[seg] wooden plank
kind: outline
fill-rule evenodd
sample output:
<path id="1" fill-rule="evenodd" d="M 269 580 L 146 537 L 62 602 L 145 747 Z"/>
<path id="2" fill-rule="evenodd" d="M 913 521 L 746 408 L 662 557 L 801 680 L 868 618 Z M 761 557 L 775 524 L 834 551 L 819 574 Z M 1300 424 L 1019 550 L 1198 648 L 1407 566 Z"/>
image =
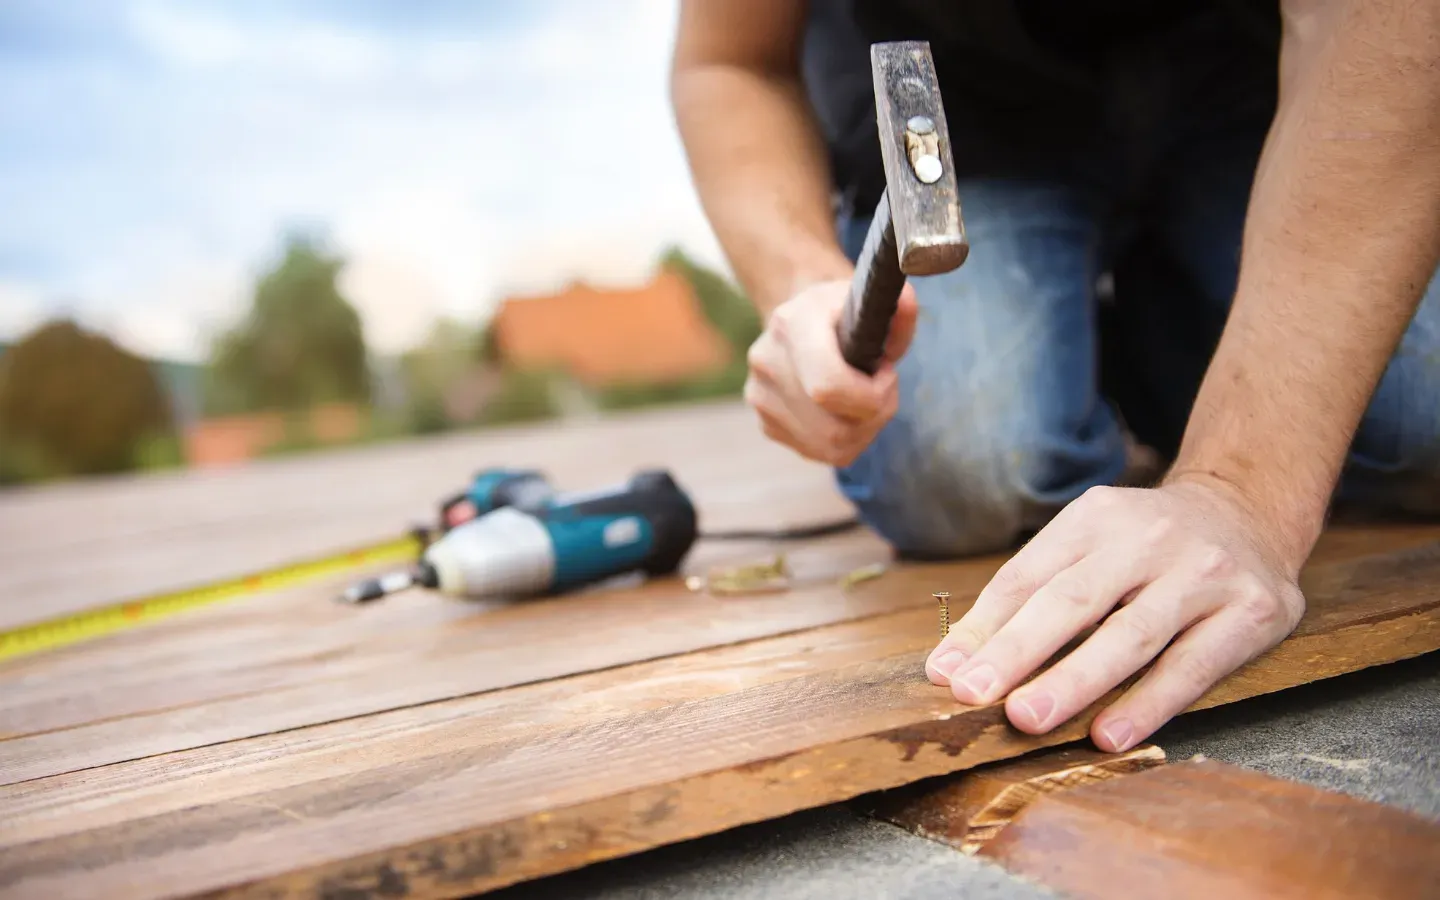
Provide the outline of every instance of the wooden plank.
<path id="1" fill-rule="evenodd" d="M 0 741 L 0 783 L 4 784 L 437 701 L 921 606 L 931 607 L 930 591 L 942 585 L 963 597 L 978 594 L 999 560 L 905 567 L 847 590 L 836 584 L 836 577 L 858 562 L 843 552 L 838 558 L 817 557 L 814 583 L 780 595 L 717 597 L 691 593 L 672 579 L 628 591 L 532 601 L 462 617 L 454 613 L 445 625 L 379 638 L 383 645 L 354 664 L 319 653 L 304 670 L 314 677 L 251 693 L 237 693 L 202 704 L 185 704 L 58 730 L 41 731 Z M 7 712 L 0 722 L 3 732 L 15 736 L 21 727 L 71 713 L 70 706 L 52 712 L 39 703 L 21 708 L 26 718 Z M 191 690 L 177 681 L 160 687 L 183 695 Z M 84 702 L 82 712 L 104 712 L 92 701 Z M 152 671 L 148 678 L 166 681 L 167 671 Z M 283 638 L 273 639 L 277 646 L 289 646 Z"/>
<path id="2" fill-rule="evenodd" d="M 855 602 L 838 602 L 806 592 L 748 600 L 697 598 L 671 580 L 654 585 L 640 597 L 610 592 L 504 608 L 414 592 L 359 611 L 329 602 L 340 580 L 203 610 L 136 631 L 0 666 L 0 740 L 143 716 L 143 722 L 54 737 L 36 744 L 34 759 L 48 756 L 47 744 L 65 744 L 77 754 L 52 757 L 55 766 L 84 767 L 324 721 L 377 710 L 554 677 L 869 615 L 892 608 L 886 598 L 918 598 L 937 585 L 953 592 L 958 603 L 980 587 L 1001 559 L 993 556 L 947 570 L 966 574 L 911 594 L 882 581 L 851 592 Z M 800 582 L 825 582 L 851 567 L 889 556 L 882 544 L 866 531 L 784 548 Z M 1371 529 L 1328 532 L 1314 556 L 1317 561 L 1348 558 L 1387 544 L 1406 545 L 1440 529 Z M 580 616 L 598 634 L 627 629 L 638 614 L 653 624 L 649 633 L 589 648 L 597 653 L 539 655 L 534 635 L 563 636 Z M 700 571 L 717 562 L 761 558 L 778 548 L 758 543 L 722 543 L 697 546 L 686 571 Z M 199 705 L 214 705 L 227 730 L 216 732 L 196 727 Z M 149 743 L 125 758 L 126 735 L 138 733 Z M 338 692 L 344 702 L 336 709 L 326 701 Z M 537 651 L 513 660 L 521 645 Z M 27 745 L 0 753 L 27 754 Z M 366 677 L 384 684 L 372 691 Z M 278 720 L 266 711 L 281 708 Z"/>
<path id="3" fill-rule="evenodd" d="M 458 735 L 389 753 L 386 742 L 357 749 L 364 761 L 338 772 L 316 765 L 272 788 L 261 782 L 248 794 L 235 781 L 211 799 L 203 793 L 208 776 L 225 782 L 224 763 L 213 758 L 211 775 L 195 774 L 193 802 L 152 813 L 142 801 L 93 827 L 32 839 L 11 821 L 0 825 L 0 889 L 32 897 L 145 896 L 162 883 L 168 895 L 283 896 L 459 896 L 1017 755 L 1085 737 L 1096 709 L 1121 691 L 1047 736 L 1025 736 L 1007 725 L 1002 705 L 966 708 L 924 678 L 923 659 L 933 641 L 933 619 L 916 610 L 909 637 L 915 649 L 692 698 L 664 699 L 665 684 L 636 689 L 640 697 L 589 719 L 530 729 L 526 719 L 547 716 L 545 704 L 522 700 L 507 713 L 519 722 L 489 739 L 486 718 L 458 719 L 453 728 L 469 727 L 468 745 Z M 1440 598 L 1427 586 L 1440 577 L 1440 545 L 1340 564 L 1315 573 L 1308 616 L 1295 635 L 1208 691 L 1192 708 L 1209 707 L 1440 649 Z M 581 698 L 594 675 L 543 685 Z M 167 766 L 156 764 L 141 780 L 164 779 Z M 52 822 L 66 815 L 63 796 L 48 812 Z M 276 770 L 284 768 L 284 745 L 272 745 Z M 310 728 L 288 735 L 302 748 Z M 767 660 L 761 667 L 772 673 L 786 663 Z M 76 815 L 91 815 L 96 807 L 77 804 Z M 721 668 L 711 678 L 743 677 Z"/>
<path id="4" fill-rule="evenodd" d="M 765 439 L 754 423 L 754 413 L 739 402 L 728 402 L 619 414 L 595 420 L 476 431 L 256 462 L 239 468 L 83 480 L 67 484 L 5 491 L 0 508 L 0 629 L 139 595 L 195 585 L 399 535 L 416 519 L 432 517 L 439 499 L 460 488 L 479 467 L 524 464 L 545 470 L 559 489 L 584 489 L 621 480 L 643 466 L 668 465 L 701 507 L 702 527 L 716 529 L 797 525 L 849 515 L 852 511 L 835 489 L 832 471 Z"/>
<path id="5" fill-rule="evenodd" d="M 1039 798 L 979 852 L 1014 872 L 1075 898 L 1227 898 L 1231 900 L 1295 898 L 1433 898 L 1440 889 L 1440 824 L 1396 808 L 1210 761 L 1190 761 Z"/>
<path id="6" fill-rule="evenodd" d="M 599 725 L 628 714 L 714 698 L 807 675 L 815 675 L 919 650 L 933 636 L 934 614 L 928 609 L 918 609 L 509 689 L 393 711 L 0 787 L 0 808 L 8 813 L 0 828 L 0 846 L 120 823 L 135 817 L 302 784 L 323 777 L 357 775 L 374 767 L 377 760 L 404 760 L 524 738 L 539 743 L 562 731 Z"/>
<path id="7" fill-rule="evenodd" d="M 812 591 L 767 598 L 717 598 L 688 592 L 679 579 L 667 579 L 640 590 L 608 590 L 522 603 L 471 603 L 417 590 L 361 609 L 332 602 L 347 578 L 207 609 L 53 655 L 24 658 L 0 669 L 0 737 L 17 737 L 108 720 L 281 691 L 313 691 L 321 682 L 349 682 L 367 675 L 391 682 L 411 663 L 433 667 L 449 659 L 465 669 L 478 652 L 489 669 L 475 689 L 482 690 L 583 671 L 594 665 L 612 665 L 884 611 L 885 595 L 872 589 L 839 592 L 837 579 L 856 564 L 887 559 L 889 552 L 869 532 L 857 532 L 786 550 L 797 581 L 840 597 L 817 604 Z M 555 654 L 539 659 L 509 659 L 538 640 L 563 641 L 581 620 L 589 630 L 605 636 L 633 626 L 639 615 L 657 626 L 648 633 L 594 648 L 599 656 Z M 719 545 L 698 548 L 686 569 L 700 571 L 718 559 L 762 559 L 776 548 Z M 441 698 L 433 688 L 420 688 L 415 703 Z M 998 558 L 977 563 L 980 580 L 998 564 Z M 536 664 L 548 671 L 536 676 Z"/>
<path id="8" fill-rule="evenodd" d="M 984 766 L 931 783 L 918 784 L 879 794 L 867 802 L 866 812 L 916 834 L 971 854 L 996 836 L 1023 809 L 1040 796 L 1142 771 L 1165 763 L 1165 751 L 1151 744 L 1142 744 L 1123 753 L 1105 753 L 1089 747 L 1069 747 L 1036 753 L 1022 758 Z"/>

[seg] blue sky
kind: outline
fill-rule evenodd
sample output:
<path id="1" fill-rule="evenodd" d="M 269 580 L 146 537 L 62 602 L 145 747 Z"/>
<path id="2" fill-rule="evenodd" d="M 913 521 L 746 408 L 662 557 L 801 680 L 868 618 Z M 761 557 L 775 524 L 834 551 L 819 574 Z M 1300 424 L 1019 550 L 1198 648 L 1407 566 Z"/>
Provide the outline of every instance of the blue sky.
<path id="1" fill-rule="evenodd" d="M 694 195 L 667 104 L 665 77 L 675 13 L 673 0 L 4 0 L 0 7 L 0 337 L 12 337 L 59 311 L 77 316 L 143 352 L 198 359 L 209 335 L 242 312 L 255 274 L 271 261 L 287 228 L 321 229 L 350 262 L 341 285 L 362 312 L 371 344 L 388 353 L 418 341 L 437 313 L 480 318 L 504 292 L 545 290 L 576 276 L 616 284 L 643 278 L 663 244 L 676 241 L 713 265 L 722 262 Z"/>

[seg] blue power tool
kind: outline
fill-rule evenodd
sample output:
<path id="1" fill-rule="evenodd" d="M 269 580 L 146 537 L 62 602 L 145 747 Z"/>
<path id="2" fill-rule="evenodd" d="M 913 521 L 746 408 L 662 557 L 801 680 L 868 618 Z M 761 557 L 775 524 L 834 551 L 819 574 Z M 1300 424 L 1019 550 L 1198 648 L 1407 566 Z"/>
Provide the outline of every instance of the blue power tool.
<path id="1" fill-rule="evenodd" d="M 506 506 L 534 507 L 549 501 L 554 495 L 554 490 L 542 473 L 536 470 L 501 467 L 481 470 L 476 473 L 467 489 L 452 496 L 441 503 L 439 521 L 441 534 L 457 526 Z"/>
<path id="2" fill-rule="evenodd" d="M 531 478 L 528 495 L 512 494 L 522 499 L 504 503 L 452 527 L 426 548 L 413 570 L 363 582 L 347 591 L 341 599 L 354 603 L 367 602 L 415 585 L 470 598 L 561 593 L 616 576 L 637 572 L 660 576 L 675 572 L 697 539 L 697 515 L 691 500 L 664 469 L 639 472 L 623 485 L 596 491 L 568 494 L 541 493 Z"/>

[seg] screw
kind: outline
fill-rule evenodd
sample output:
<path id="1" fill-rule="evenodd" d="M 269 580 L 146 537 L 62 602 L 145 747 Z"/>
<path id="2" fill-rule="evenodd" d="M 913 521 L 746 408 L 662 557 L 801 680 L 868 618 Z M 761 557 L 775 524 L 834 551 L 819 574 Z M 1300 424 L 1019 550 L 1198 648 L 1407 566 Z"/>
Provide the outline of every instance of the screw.
<path id="1" fill-rule="evenodd" d="M 940 635 L 942 639 L 948 635 L 949 625 L 949 608 L 948 603 L 950 595 L 948 591 L 937 591 L 932 593 L 939 606 L 940 624 Z"/>
<path id="2" fill-rule="evenodd" d="M 921 115 L 916 115 L 908 119 L 906 124 L 907 130 L 919 135 L 926 135 L 931 133 L 935 130 L 934 122 L 928 117 Z"/>

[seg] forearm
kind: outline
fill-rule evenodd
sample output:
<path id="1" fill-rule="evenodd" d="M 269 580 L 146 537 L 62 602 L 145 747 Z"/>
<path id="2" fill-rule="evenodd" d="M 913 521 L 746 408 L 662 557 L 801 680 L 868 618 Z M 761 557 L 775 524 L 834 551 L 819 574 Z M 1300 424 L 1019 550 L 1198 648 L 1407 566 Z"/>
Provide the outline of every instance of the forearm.
<path id="1" fill-rule="evenodd" d="M 1298 568 L 1316 540 L 1355 429 L 1440 259 L 1440 12 L 1434 2 L 1355 3 L 1314 4 L 1315 15 L 1298 16 L 1289 4 L 1281 101 L 1254 182 L 1244 238 L 1241 269 L 1232 313 L 1199 393 L 1172 477 L 1207 477 L 1226 482 L 1273 525 L 1276 549 Z"/>
<path id="2" fill-rule="evenodd" d="M 726 64 L 697 64 L 678 67 L 671 82 L 677 121 L 700 200 L 740 283 L 764 315 L 804 287 L 822 280 L 850 277 L 851 267 L 836 238 L 830 202 L 828 163 L 797 80 Z"/>

